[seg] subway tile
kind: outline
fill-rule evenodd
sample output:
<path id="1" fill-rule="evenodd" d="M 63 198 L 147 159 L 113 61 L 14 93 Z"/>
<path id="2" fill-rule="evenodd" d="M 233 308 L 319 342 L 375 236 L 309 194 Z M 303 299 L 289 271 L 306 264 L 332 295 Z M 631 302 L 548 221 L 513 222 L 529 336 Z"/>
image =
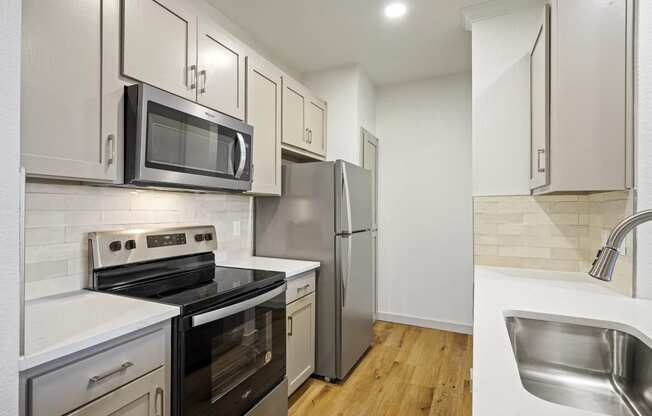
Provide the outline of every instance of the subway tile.
<path id="1" fill-rule="evenodd" d="M 482 245 L 478 245 L 474 247 L 474 253 L 475 255 L 484 256 L 498 256 L 498 247 L 496 246 Z"/>
<path id="2" fill-rule="evenodd" d="M 589 235 L 589 225 L 560 225 L 554 224 L 549 227 L 551 235 L 556 236 L 563 236 L 574 237 L 585 236 Z"/>
<path id="3" fill-rule="evenodd" d="M 589 202 L 578 202 L 552 202 L 549 207 L 548 211 L 552 213 L 589 213 Z"/>
<path id="4" fill-rule="evenodd" d="M 101 224 L 101 211 L 68 211 L 64 213 L 64 218 L 66 225 L 80 225 Z"/>
<path id="5" fill-rule="evenodd" d="M 57 227 L 25 228 L 25 245 L 27 246 L 46 245 L 64 243 L 65 241 L 65 227 L 61 226 Z"/>
<path id="6" fill-rule="evenodd" d="M 56 211 L 65 209 L 66 195 L 41 193 L 25 193 L 25 211 L 34 211 L 41 210 Z"/>
<path id="7" fill-rule="evenodd" d="M 499 247 L 499 256 L 508 257 L 515 257 L 538 258 L 550 258 L 551 254 L 550 248 L 537 247 L 509 246 Z"/>
<path id="8" fill-rule="evenodd" d="M 573 213 L 549 213 L 549 217 L 553 223 L 563 225 L 579 225 L 579 214 Z"/>
<path id="9" fill-rule="evenodd" d="M 65 219 L 65 211 L 25 211 L 25 228 L 36 227 L 49 227 L 62 226 L 66 224 Z"/>
<path id="10" fill-rule="evenodd" d="M 25 264 L 47 261 L 65 260 L 82 257 L 86 255 L 86 245 L 79 243 L 64 243 L 62 244 L 57 244 L 38 246 L 29 246 L 25 248 Z"/>
<path id="11" fill-rule="evenodd" d="M 474 223 L 495 224 L 500 224 L 509 223 L 518 224 L 522 224 L 524 215 L 522 214 L 511 213 L 509 214 L 487 213 L 476 213 L 474 216 Z"/>
<path id="12" fill-rule="evenodd" d="M 50 279 L 64 276 L 68 274 L 67 264 L 67 260 L 56 260 L 54 261 L 43 261 L 35 263 L 29 263 L 25 264 L 25 282 L 31 282 Z"/>

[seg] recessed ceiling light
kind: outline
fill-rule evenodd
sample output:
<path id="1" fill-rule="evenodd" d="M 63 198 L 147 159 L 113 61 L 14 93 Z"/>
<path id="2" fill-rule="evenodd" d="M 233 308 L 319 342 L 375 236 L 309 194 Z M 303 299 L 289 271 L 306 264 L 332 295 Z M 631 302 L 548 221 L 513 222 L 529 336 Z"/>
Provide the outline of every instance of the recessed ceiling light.
<path id="1" fill-rule="evenodd" d="M 384 12 L 386 17 L 392 19 L 398 18 L 402 16 L 406 13 L 407 9 L 406 5 L 403 3 L 389 3 L 385 8 Z"/>

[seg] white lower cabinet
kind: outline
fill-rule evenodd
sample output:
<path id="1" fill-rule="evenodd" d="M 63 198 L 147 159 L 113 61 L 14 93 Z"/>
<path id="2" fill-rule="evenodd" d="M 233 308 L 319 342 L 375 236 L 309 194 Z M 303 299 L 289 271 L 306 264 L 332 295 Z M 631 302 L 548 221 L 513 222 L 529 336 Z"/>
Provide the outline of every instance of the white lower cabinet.
<path id="1" fill-rule="evenodd" d="M 75 411 L 68 414 L 71 416 L 164 416 L 165 394 L 164 386 L 165 378 L 164 369 L 160 368 L 159 369 L 140 378 Z"/>
<path id="2" fill-rule="evenodd" d="M 314 371 L 315 361 L 315 294 L 311 293 L 291 303 L 287 307 L 287 367 L 288 389 L 288 395 L 290 395 L 307 380 Z"/>
<path id="3" fill-rule="evenodd" d="M 67 357 L 60 363 L 46 364 L 21 374 L 21 390 L 25 393 L 21 400 L 25 409 L 23 414 L 27 416 L 56 416 L 60 415 L 89 416 L 119 415 L 124 416 L 166 416 L 170 407 L 170 351 L 171 339 L 169 322 L 157 328 L 150 328 L 129 336 L 128 340 L 116 340 Z"/>

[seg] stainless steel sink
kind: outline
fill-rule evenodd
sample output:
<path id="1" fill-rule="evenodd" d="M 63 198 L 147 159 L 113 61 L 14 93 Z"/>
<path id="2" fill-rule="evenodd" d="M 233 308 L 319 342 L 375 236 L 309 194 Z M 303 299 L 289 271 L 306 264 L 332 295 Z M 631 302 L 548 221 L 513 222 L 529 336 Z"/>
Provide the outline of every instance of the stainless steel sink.
<path id="1" fill-rule="evenodd" d="M 524 389 L 541 399 L 558 404 L 615 416 L 633 416 L 652 415 L 652 350 L 643 342 L 633 335 L 618 330 L 518 317 L 506 317 L 506 325 Z"/>

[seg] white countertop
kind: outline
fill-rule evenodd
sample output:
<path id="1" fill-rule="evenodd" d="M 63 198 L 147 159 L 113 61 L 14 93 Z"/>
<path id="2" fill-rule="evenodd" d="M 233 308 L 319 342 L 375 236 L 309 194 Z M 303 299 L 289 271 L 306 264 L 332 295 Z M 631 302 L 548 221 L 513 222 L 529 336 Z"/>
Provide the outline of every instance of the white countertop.
<path id="1" fill-rule="evenodd" d="M 530 316 L 539 319 L 564 320 L 575 323 L 626 330 L 652 347 L 652 301 L 630 298 L 593 283 L 587 274 L 538 271 L 522 269 L 508 269 L 476 266 L 475 271 L 473 386 L 473 416 L 480 416 L 576 416 L 601 415 L 594 412 L 563 406 L 545 401 L 527 392 L 522 385 L 504 321 L 505 315 Z"/>
<path id="2" fill-rule="evenodd" d="M 287 259 L 253 256 L 245 257 L 220 261 L 216 262 L 218 266 L 253 269 L 283 272 L 286 274 L 286 279 L 290 279 L 294 277 L 320 267 L 320 262 Z"/>
<path id="3" fill-rule="evenodd" d="M 27 301 L 25 307 L 25 355 L 20 358 L 19 366 L 22 371 L 65 356 L 164 321 L 179 315 L 179 307 L 120 296 L 84 290 L 80 290 L 66 294 Z"/>

